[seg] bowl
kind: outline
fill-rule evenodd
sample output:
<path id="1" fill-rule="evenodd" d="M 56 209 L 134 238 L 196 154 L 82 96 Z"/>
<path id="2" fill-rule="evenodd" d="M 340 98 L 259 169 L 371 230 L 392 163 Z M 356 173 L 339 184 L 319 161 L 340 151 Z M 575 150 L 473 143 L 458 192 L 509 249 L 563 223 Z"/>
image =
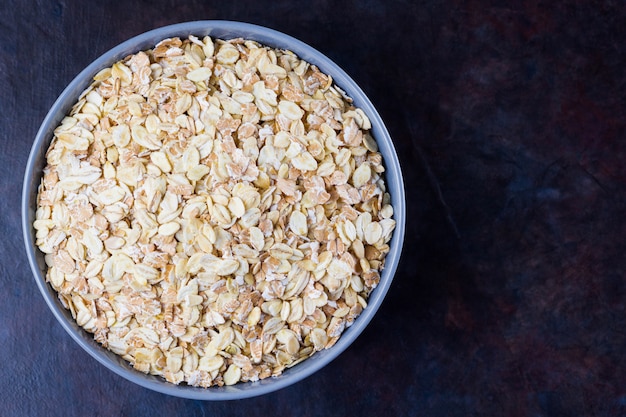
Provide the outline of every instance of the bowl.
<path id="1" fill-rule="evenodd" d="M 25 245 L 30 265 L 37 285 L 51 311 L 68 334 L 90 355 L 107 368 L 126 379 L 143 387 L 166 394 L 183 398 L 205 400 L 234 400 L 266 394 L 291 385 L 311 375 L 326 365 L 347 349 L 371 321 L 381 304 L 391 284 L 400 258 L 404 237 L 406 209 L 403 180 L 396 152 L 389 134 L 381 118 L 368 98 L 355 82 L 337 65 L 317 50 L 294 38 L 271 29 L 251 24 L 229 21 L 195 21 L 162 27 L 139 35 L 115 47 L 102 55 L 77 75 L 56 100 L 43 121 L 34 141 L 25 171 L 22 200 L 22 222 Z M 281 375 L 252 382 L 244 382 L 229 386 L 202 388 L 185 385 L 174 385 L 159 377 L 145 374 L 136 370 L 126 361 L 94 341 L 93 335 L 80 327 L 60 302 L 55 291 L 45 279 L 47 269 L 43 254 L 35 245 L 35 232 L 33 225 L 37 203 L 37 194 L 45 162 L 45 154 L 51 142 L 55 129 L 99 71 L 133 53 L 153 48 L 155 44 L 164 39 L 174 37 L 188 37 L 190 34 L 199 37 L 209 36 L 222 39 L 242 38 L 253 40 L 270 47 L 290 50 L 332 77 L 334 81 L 369 117 L 372 127 L 371 133 L 376 140 L 386 168 L 385 178 L 387 189 L 391 196 L 396 224 L 379 284 L 368 299 L 368 306 L 349 328 L 345 330 L 335 345 L 325 350 L 320 351 L 298 364 L 285 370 Z"/>

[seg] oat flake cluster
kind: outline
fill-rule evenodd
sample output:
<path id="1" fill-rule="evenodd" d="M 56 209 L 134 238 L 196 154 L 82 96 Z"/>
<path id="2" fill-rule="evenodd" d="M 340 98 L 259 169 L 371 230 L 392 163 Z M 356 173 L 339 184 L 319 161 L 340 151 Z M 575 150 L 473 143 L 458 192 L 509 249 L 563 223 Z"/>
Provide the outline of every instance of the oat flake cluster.
<path id="1" fill-rule="evenodd" d="M 366 115 L 324 74 L 289 51 L 275 50 L 242 38 L 226 41 L 192 37 L 166 39 L 151 50 L 137 53 L 101 71 L 57 129 L 47 156 L 34 225 L 38 246 L 46 255 L 47 279 L 80 326 L 92 333 L 98 342 L 130 362 L 139 371 L 163 376 L 167 381 L 205 387 L 227 385 L 279 375 L 285 369 L 334 344 L 367 305 L 366 300 L 379 281 L 395 223 L 382 175 L 384 168 Z"/>

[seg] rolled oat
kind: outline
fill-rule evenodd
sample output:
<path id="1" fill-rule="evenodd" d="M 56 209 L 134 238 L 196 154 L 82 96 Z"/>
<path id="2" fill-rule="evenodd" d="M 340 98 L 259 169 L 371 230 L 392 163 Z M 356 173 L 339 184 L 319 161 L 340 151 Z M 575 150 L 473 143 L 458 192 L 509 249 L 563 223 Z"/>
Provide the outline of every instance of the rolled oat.
<path id="1" fill-rule="evenodd" d="M 288 51 L 273 49 L 248 40 L 166 38 L 151 50 L 136 53 L 99 72 L 55 131 L 38 196 L 35 225 L 37 241 L 48 266 L 47 279 L 80 326 L 93 333 L 96 341 L 130 362 L 139 371 L 164 377 L 167 381 L 204 387 L 227 385 L 275 376 L 320 350 L 331 347 L 367 306 L 366 300 L 379 281 L 395 223 L 383 177 L 384 169 L 367 115 L 333 84 L 332 78 Z"/>

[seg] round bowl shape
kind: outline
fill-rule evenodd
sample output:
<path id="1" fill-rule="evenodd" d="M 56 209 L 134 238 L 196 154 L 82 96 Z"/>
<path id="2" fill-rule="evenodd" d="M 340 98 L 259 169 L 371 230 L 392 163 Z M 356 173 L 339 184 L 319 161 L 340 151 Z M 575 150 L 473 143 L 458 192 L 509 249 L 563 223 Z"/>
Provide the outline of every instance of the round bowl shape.
<path id="1" fill-rule="evenodd" d="M 119 45 L 102 55 L 76 76 L 55 102 L 45 118 L 37 134 L 28 160 L 24 179 L 22 201 L 22 225 L 27 254 L 37 284 L 50 309 L 63 327 L 80 346 L 99 362 L 117 374 L 143 387 L 167 394 L 184 398 L 206 400 L 225 400 L 246 398 L 264 394 L 283 388 L 301 380 L 322 368 L 344 351 L 366 327 L 380 306 L 390 286 L 400 258 L 404 235 L 406 214 L 404 187 L 399 162 L 389 134 L 374 106 L 354 81 L 330 59 L 306 44 L 282 33 L 256 25 L 229 21 L 196 21 L 162 27 L 137 36 Z M 351 327 L 346 329 L 336 344 L 329 349 L 318 352 L 311 357 L 291 368 L 287 369 L 279 376 L 253 382 L 238 383 L 232 386 L 201 388 L 184 385 L 174 385 L 161 378 L 136 371 L 128 362 L 95 342 L 92 335 L 81 328 L 59 301 L 57 294 L 45 280 L 47 267 L 43 255 L 35 245 L 35 232 L 32 226 L 37 205 L 37 194 L 46 160 L 45 155 L 53 136 L 53 131 L 78 99 L 79 95 L 89 86 L 96 73 L 131 54 L 153 48 L 155 44 L 164 39 L 174 37 L 186 37 L 190 35 L 225 39 L 240 38 L 249 39 L 274 48 L 291 50 L 301 58 L 317 66 L 323 72 L 332 76 L 335 84 L 345 91 L 368 116 L 372 125 L 372 135 L 376 139 L 386 167 L 386 187 L 391 196 L 396 224 L 380 283 L 370 296 L 367 306 Z"/>

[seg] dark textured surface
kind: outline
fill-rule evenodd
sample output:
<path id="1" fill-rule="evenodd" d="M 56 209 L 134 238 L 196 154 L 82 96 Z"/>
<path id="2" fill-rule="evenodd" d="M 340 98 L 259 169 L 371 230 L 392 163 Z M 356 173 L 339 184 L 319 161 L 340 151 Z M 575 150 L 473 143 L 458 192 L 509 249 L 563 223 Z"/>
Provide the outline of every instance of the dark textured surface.
<path id="1" fill-rule="evenodd" d="M 312 416 L 359 415 L 400 416 L 626 416 L 626 260 L 626 46 L 626 9 L 620 1 L 573 2 L 458 0 L 411 2 L 407 1 L 229 2 L 185 1 L 10 1 L 0 0 L 0 36 L 0 281 L 4 296 L 0 305 L 0 416 L 140 416 L 147 415 Z M 135 386 L 99 365 L 73 342 L 49 312 L 30 274 L 21 237 L 19 202 L 23 170 L 38 126 L 63 87 L 88 63 L 113 46 L 141 32 L 167 24 L 200 19 L 232 19 L 269 26 L 305 41 L 336 61 L 361 85 L 385 120 L 399 153 L 407 187 L 408 217 L 406 247 L 394 284 L 377 316 L 353 346 L 322 371 L 289 388 L 262 397 L 235 402 L 210 403 L 172 398 Z"/>

